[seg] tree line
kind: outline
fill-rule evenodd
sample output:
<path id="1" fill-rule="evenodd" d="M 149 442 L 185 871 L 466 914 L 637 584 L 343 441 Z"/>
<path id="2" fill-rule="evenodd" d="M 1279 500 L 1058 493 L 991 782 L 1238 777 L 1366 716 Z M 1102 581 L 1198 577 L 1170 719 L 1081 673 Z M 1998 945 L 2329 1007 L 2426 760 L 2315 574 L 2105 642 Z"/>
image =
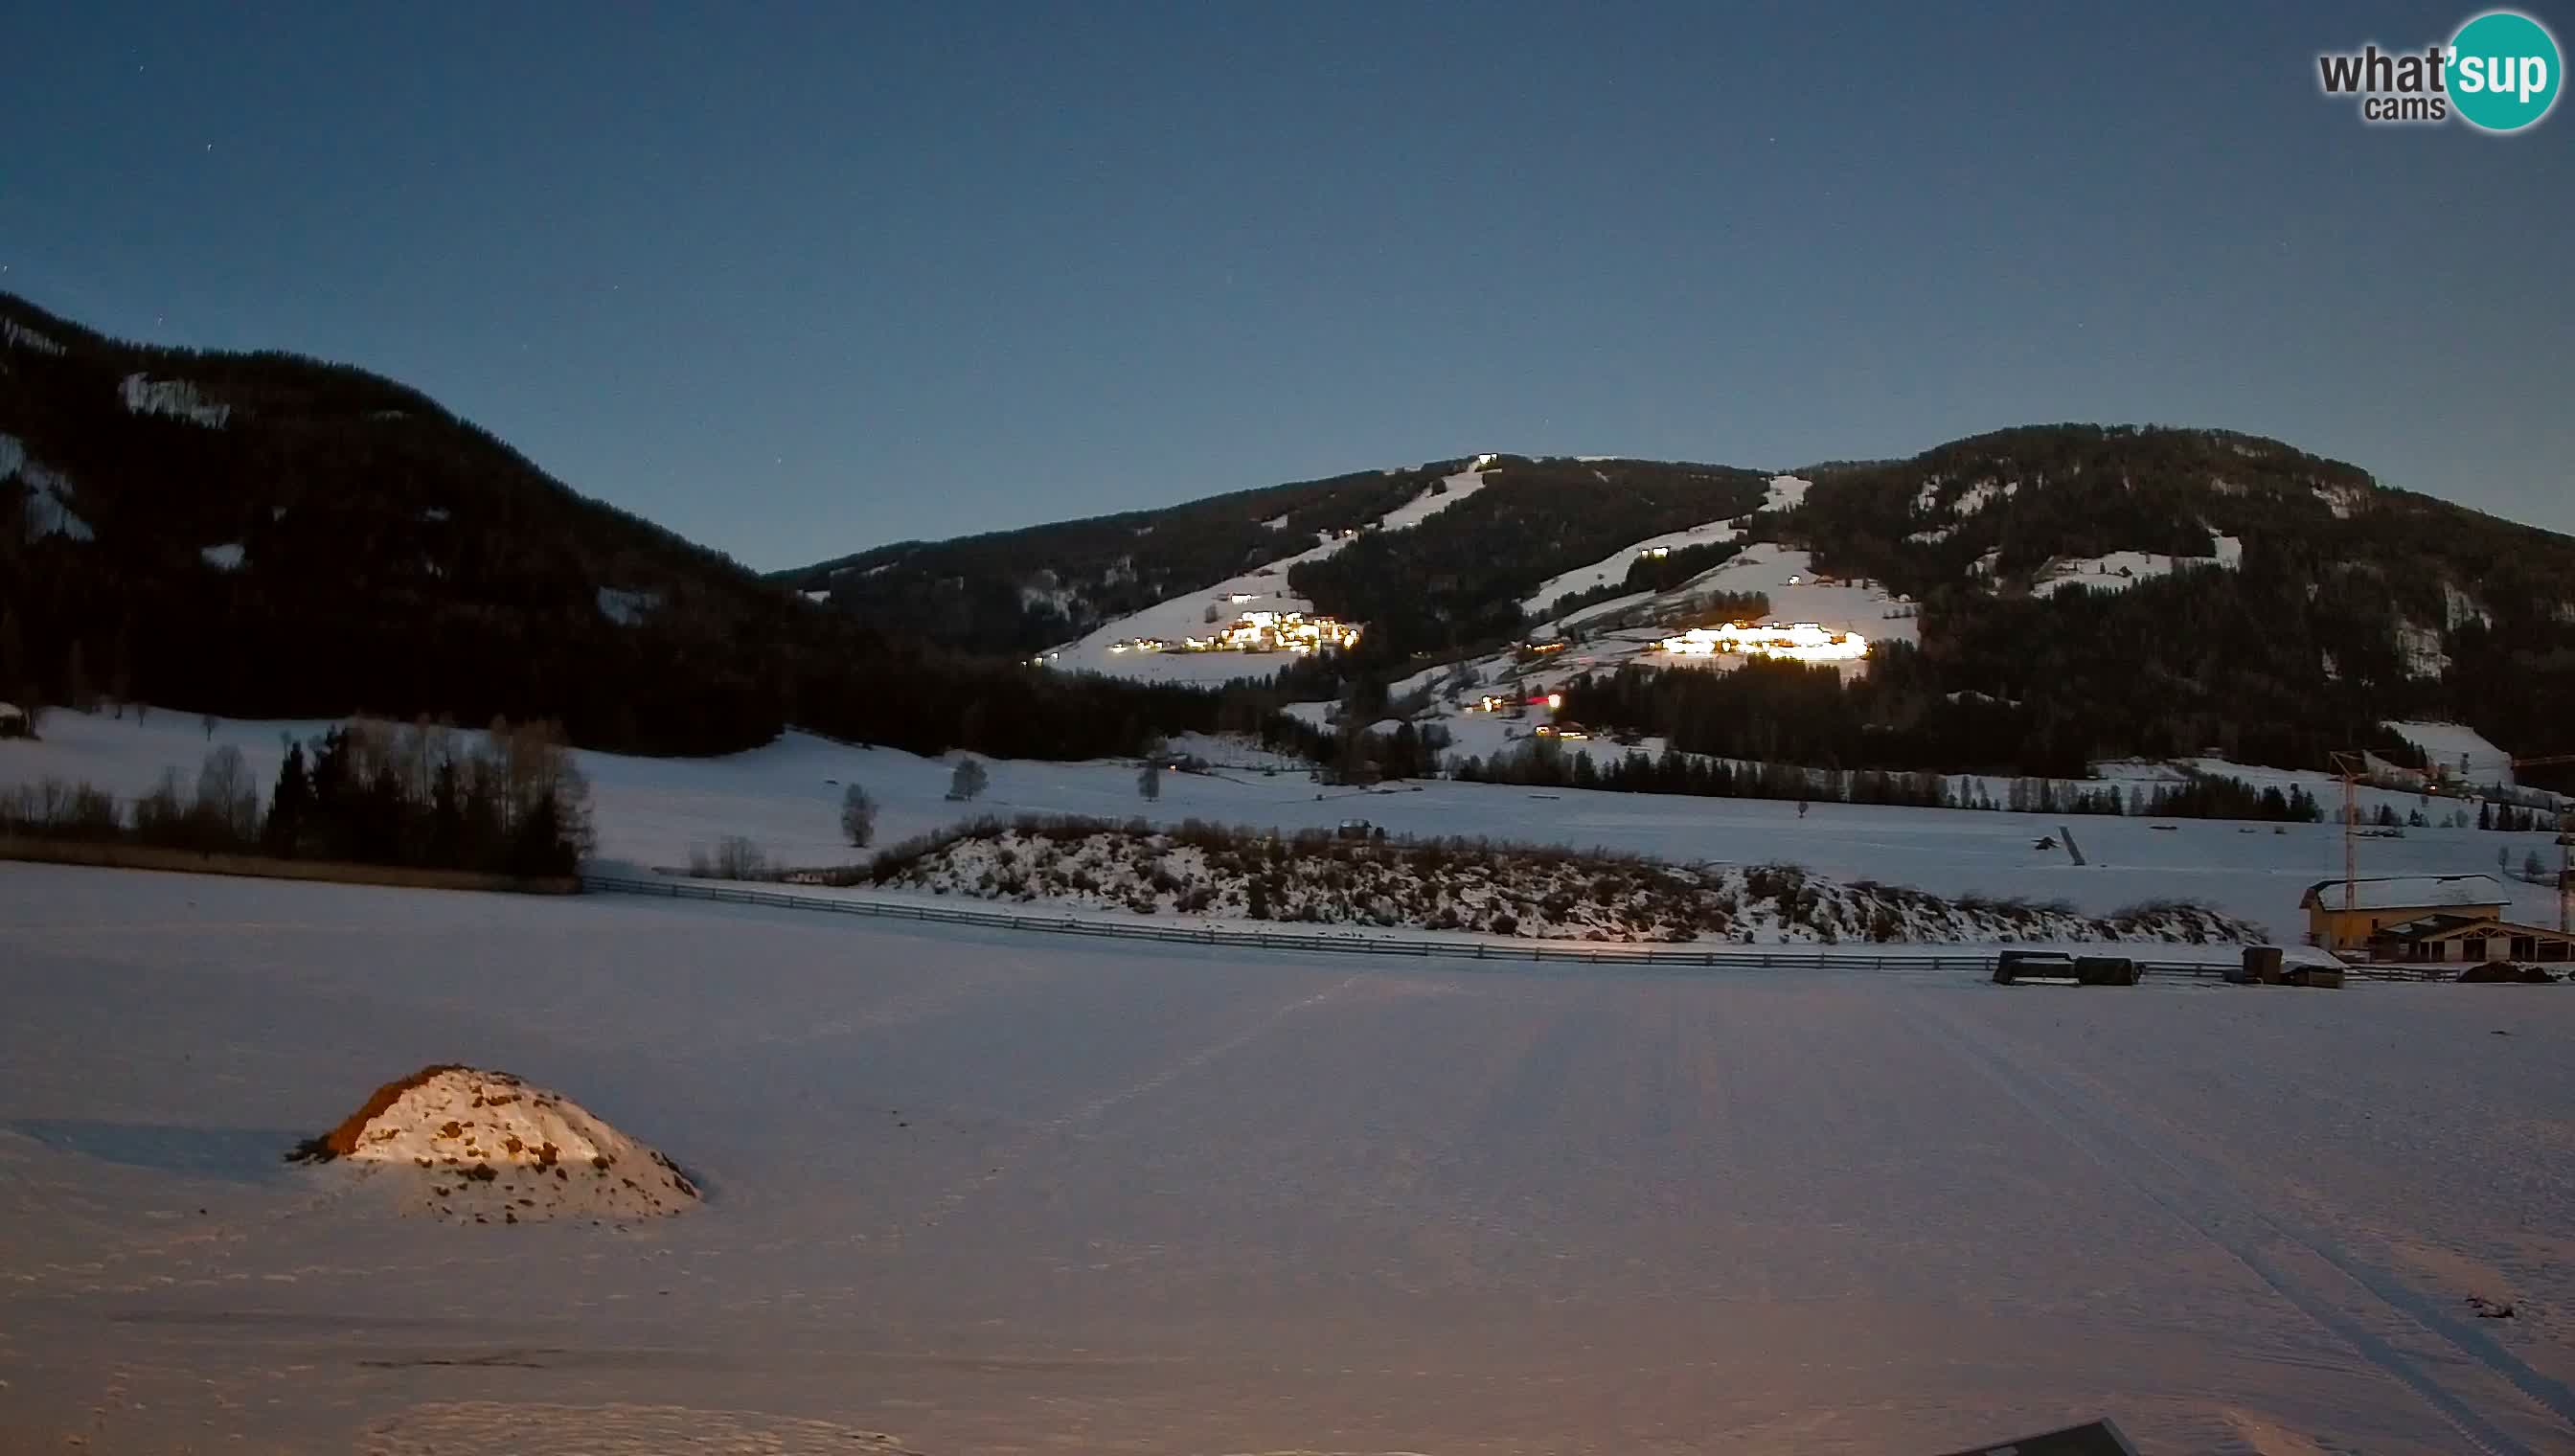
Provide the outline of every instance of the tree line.
<path id="1" fill-rule="evenodd" d="M 181 849 L 541 877 L 570 875 L 591 845 L 588 785 L 554 725 L 495 723 L 479 735 L 426 722 L 403 726 L 360 719 L 288 745 L 266 803 L 241 751 L 230 743 L 209 749 L 192 784 L 176 767 L 166 768 L 155 786 L 126 805 L 96 786 L 50 778 L 0 796 L 0 830 L 44 837 L 120 842 Z"/>

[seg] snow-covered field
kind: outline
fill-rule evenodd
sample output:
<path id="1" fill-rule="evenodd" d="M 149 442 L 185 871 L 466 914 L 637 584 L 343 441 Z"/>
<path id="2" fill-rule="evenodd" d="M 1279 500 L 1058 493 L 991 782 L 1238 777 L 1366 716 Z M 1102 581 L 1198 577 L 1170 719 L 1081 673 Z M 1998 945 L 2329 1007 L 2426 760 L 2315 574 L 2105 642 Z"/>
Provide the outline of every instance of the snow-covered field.
<path id="1" fill-rule="evenodd" d="M 2575 1443 L 2575 994 L 2553 987 L 2008 989 L 1928 976 L 1504 969 L 1022 937 L 620 897 L 524 898 L 0 864 L 0 1449 L 108 1452 L 909 1452 L 1367 1453 L 1754 1452 L 1792 1456 L 1946 1450 L 2108 1413 L 2149 1453 L 2537 1456 Z M 677 1159 L 708 1194 L 695 1213 L 618 1232 L 575 1222 L 490 1227 L 400 1216 L 277 1156 L 390 1076 L 444 1059 L 507 1067 L 564 1092 Z"/>
<path id="2" fill-rule="evenodd" d="M 1400 835 L 1461 835 L 1632 851 L 1675 862 L 1794 863 L 1837 880 L 1872 879 L 1953 898 L 1972 893 L 2064 901 L 2097 916 L 2149 899 L 2189 899 L 2266 926 L 2292 942 L 2305 930 L 2296 899 L 2307 885 L 2342 873 L 2342 835 L 2330 824 L 2265 824 L 1814 804 L 1802 819 L 1788 801 L 1695 798 L 1436 781 L 1379 792 L 1321 787 L 1297 772 L 1166 773 L 1159 801 L 1140 800 L 1130 762 L 993 761 L 988 794 L 971 806 L 945 800 L 952 764 L 890 749 L 862 749 L 795 732 L 762 748 L 708 760 L 577 754 L 592 783 L 602 859 L 649 867 L 687 864 L 690 849 L 741 833 L 762 844 L 775 864 L 834 865 L 857 857 L 837 833 L 842 784 L 860 782 L 881 802 L 881 844 L 982 814 L 1068 813 L 1175 824 L 1192 817 L 1282 829 L 1326 828 L 1359 816 Z M 159 711 L 144 722 L 52 713 L 42 741 L 0 740 L 0 788 L 50 775 L 91 781 L 124 797 L 147 792 L 165 765 L 192 774 L 209 743 L 196 718 Z M 2554 863 L 2554 834 L 2408 828 L 2404 837 L 2360 840 L 2362 874 L 2495 872 L 2499 850 L 2517 868 L 2531 851 Z M 211 740 L 238 744 L 263 788 L 274 780 L 284 731 L 308 736 L 323 725 L 224 722 Z M 2260 785 L 2299 783 L 2331 805 L 2340 788 L 2325 776 L 2222 766 Z M 2554 924 L 2554 890 L 2513 880 L 2516 917 Z M 2364 810 L 2386 803 L 2401 815 L 2421 802 L 2416 795 L 2364 788 Z M 2089 863 L 2078 867 L 2064 850 L 2034 844 L 2068 826 Z M 2453 803 L 2430 799 L 2435 815 Z"/>

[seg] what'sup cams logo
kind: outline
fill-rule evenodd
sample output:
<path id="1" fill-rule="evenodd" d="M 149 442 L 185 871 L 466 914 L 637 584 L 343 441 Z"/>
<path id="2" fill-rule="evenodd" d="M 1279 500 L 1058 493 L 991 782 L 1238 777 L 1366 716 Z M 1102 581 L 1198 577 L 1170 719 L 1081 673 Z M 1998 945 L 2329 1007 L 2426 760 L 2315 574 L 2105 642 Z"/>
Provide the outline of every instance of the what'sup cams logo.
<path id="1" fill-rule="evenodd" d="M 2483 132 L 2510 133 L 2533 127 L 2551 111 L 2561 86 L 2561 52 L 2553 35 L 2536 20 L 2514 11 L 2489 11 L 2467 21 L 2446 44 L 2431 43 L 2415 51 L 2383 52 L 2373 43 L 2354 53 L 2323 53 L 2317 57 L 2320 90 L 2329 98 L 2357 98 L 2364 123 L 2429 124 L 2457 119 Z"/>

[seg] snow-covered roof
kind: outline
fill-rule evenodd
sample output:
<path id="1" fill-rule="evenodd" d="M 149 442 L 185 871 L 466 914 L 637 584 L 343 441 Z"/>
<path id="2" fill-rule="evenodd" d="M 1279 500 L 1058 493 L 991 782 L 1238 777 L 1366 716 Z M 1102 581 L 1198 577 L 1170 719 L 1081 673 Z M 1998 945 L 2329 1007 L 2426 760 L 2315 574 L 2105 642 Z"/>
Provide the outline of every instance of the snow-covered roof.
<path id="1" fill-rule="evenodd" d="M 2301 898 L 2301 906 L 2337 910 L 2352 908 L 2371 910 L 2455 906 L 2500 906 L 2510 903 L 2510 893 L 2489 874 L 2402 876 L 2358 879 L 2351 884 L 2353 904 L 2346 906 L 2343 879 L 2318 880 Z"/>
<path id="2" fill-rule="evenodd" d="M 15 720 L 24 718 L 24 712 L 15 705 L 0 701 L 0 721 Z"/>

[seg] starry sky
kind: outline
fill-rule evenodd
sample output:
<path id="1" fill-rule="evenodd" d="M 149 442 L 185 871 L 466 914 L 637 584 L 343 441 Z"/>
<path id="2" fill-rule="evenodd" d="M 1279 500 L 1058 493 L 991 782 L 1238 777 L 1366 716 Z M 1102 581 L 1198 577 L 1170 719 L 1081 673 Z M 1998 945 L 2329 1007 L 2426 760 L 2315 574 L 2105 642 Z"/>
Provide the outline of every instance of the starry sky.
<path id="1" fill-rule="evenodd" d="M 2502 516 L 2574 532 L 2575 102 L 2527 134 L 2372 127 L 2316 89 L 2316 52 L 2444 40 L 2471 11 L 2420 5 L 1983 5 L 1963 24 L 1937 6 L 1461 3 L 579 6 L 0 2 L 14 54 L 0 109 L 0 287 L 111 334 L 195 347 L 276 347 L 353 362 L 423 388 L 577 487 L 770 570 L 874 546 L 1188 500 L 1217 492 L 1483 451 L 1632 455 L 1768 467 L 1902 454 L 2000 426 L 2073 420 L 2227 427 L 2270 436 Z M 2527 7 L 2564 40 L 2575 5 Z"/>

